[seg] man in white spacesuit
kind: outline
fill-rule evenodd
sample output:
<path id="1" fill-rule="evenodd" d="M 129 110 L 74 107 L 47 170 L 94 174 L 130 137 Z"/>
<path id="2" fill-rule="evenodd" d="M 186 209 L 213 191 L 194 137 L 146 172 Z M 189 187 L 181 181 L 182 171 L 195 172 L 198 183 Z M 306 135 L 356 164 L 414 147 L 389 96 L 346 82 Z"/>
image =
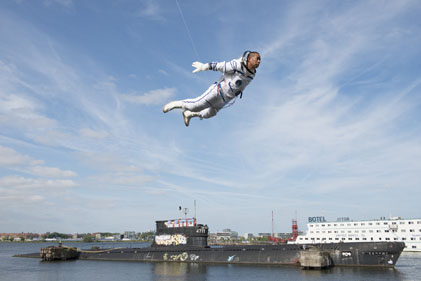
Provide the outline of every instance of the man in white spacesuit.
<path id="1" fill-rule="evenodd" d="M 204 64 L 199 62 L 195 62 L 191 65 L 196 68 L 193 73 L 210 70 L 216 71 L 220 71 L 224 74 L 200 96 L 196 98 L 177 101 L 173 101 L 165 105 L 162 110 L 165 113 L 175 108 L 181 108 L 185 125 L 189 126 L 190 119 L 193 117 L 208 118 L 215 116 L 217 112 L 225 106 L 238 95 L 242 96 L 242 92 L 245 88 L 253 79 L 261 60 L 259 52 L 246 51 L 241 58 L 226 62 L 213 62 Z"/>

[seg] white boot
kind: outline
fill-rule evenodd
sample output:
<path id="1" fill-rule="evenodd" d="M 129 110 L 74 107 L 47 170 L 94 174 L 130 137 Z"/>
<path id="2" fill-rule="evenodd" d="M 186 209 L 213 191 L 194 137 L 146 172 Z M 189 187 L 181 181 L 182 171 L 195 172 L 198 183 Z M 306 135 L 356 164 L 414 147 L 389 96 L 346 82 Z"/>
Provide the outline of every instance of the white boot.
<path id="1" fill-rule="evenodd" d="M 187 110 L 182 112 L 184 120 L 185 125 L 188 126 L 189 126 L 190 119 L 193 117 L 200 117 L 199 113 L 198 112 L 194 112 Z"/>
<path id="2" fill-rule="evenodd" d="M 165 114 L 166 113 L 170 111 L 175 108 L 182 108 L 183 102 L 181 101 L 173 101 L 171 102 L 170 102 L 163 106 L 162 110 Z"/>

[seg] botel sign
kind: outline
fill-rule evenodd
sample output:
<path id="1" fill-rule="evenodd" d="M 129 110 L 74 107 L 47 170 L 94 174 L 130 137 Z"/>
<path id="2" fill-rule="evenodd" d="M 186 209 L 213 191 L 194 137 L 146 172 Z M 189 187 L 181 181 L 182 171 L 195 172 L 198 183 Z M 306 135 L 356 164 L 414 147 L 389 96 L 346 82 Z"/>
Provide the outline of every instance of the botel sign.
<path id="1" fill-rule="evenodd" d="M 323 217 L 325 216 L 319 216 L 315 217 L 308 217 L 308 222 L 311 223 L 326 222 L 325 218 Z"/>

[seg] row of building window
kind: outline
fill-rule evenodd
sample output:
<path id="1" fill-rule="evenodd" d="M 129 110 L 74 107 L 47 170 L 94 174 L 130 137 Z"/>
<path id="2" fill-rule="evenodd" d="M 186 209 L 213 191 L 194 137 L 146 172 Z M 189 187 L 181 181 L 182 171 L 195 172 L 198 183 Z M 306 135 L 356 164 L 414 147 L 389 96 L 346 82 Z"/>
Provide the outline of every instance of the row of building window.
<path id="1" fill-rule="evenodd" d="M 310 233 L 338 233 L 340 232 L 336 230 L 332 231 L 328 230 L 330 231 L 310 231 Z M 375 233 L 373 232 L 381 233 L 382 231 L 383 230 L 375 230 L 377 231 L 372 230 L 368 230 L 369 233 Z M 354 233 L 358 233 L 361 231 L 361 233 L 366 233 L 367 231 L 365 230 L 354 230 Z M 399 232 L 396 230 L 390 230 L 392 231 L 385 229 L 383 232 L 387 233 L 392 232 Z M 415 229 L 414 229 L 408 229 L 410 230 L 408 231 L 413 233 L 417 231 Z M 403 233 L 407 231 L 405 229 L 402 229 L 399 231 Z M 345 233 L 345 230 L 341 230 L 340 233 Z M 352 233 L 352 230 L 348 230 L 347 233 Z M 421 234 L 421 229 L 419 229 L 418 232 L 420 232 Z"/>
<path id="2" fill-rule="evenodd" d="M 300 237 L 299 240 L 311 240 L 309 241 L 316 240 L 323 240 L 321 241 L 330 240 L 342 240 L 353 241 L 353 240 L 357 241 L 364 240 L 362 241 L 366 241 L 369 239 L 365 238 L 344 238 L 346 237 L 340 238 L 309 238 L 305 237 L 305 238 Z M 400 239 L 395 237 L 394 239 L 393 237 L 393 241 L 398 241 L 403 240 L 401 241 L 405 241 L 408 240 L 404 237 Z M 392 240 L 391 238 L 387 237 L 383 240 L 389 241 Z M 411 241 L 416 241 L 416 238 L 410 238 Z M 370 240 L 373 241 L 375 240 L 372 236 Z M 378 240 L 382 240 L 382 238 L 378 238 Z M 419 237 L 420 242 L 421 241 L 421 237 Z"/>
<path id="3" fill-rule="evenodd" d="M 335 223 L 336 224 L 310 224 L 309 227 L 324 227 L 327 225 L 328 227 L 332 226 L 336 227 L 337 226 L 345 226 L 344 222 L 339 224 Z M 346 226 L 359 226 L 374 225 L 374 223 L 370 223 L 372 222 L 368 223 L 347 223 Z M 415 224 L 415 222 L 413 221 L 408 221 L 408 225 Z M 402 221 L 398 223 L 402 225 L 405 224 L 405 221 Z M 391 225 L 397 225 L 397 222 L 391 222 Z M 381 223 L 380 222 L 376 222 L 375 225 L 381 225 Z M 383 225 L 388 225 L 389 223 L 387 222 L 383 222 Z M 421 221 L 416 221 L 417 224 L 421 225 Z"/>

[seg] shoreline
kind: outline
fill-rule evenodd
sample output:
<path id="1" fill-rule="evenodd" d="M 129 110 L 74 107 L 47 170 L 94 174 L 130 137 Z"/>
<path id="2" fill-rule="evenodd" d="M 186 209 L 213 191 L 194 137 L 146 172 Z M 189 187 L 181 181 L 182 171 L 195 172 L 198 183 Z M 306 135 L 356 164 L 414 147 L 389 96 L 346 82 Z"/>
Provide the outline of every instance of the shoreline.
<path id="1" fill-rule="evenodd" d="M 123 240 L 107 241 L 96 241 L 88 242 L 73 240 L 61 240 L 63 241 L 57 240 L 53 240 L 55 241 L 0 241 L 0 243 L 17 243 L 15 244 L 22 243 L 46 243 L 50 242 L 55 243 L 97 243 L 120 243 L 131 242 L 150 243 L 153 241 L 149 240 L 129 240 L 121 241 Z"/>

